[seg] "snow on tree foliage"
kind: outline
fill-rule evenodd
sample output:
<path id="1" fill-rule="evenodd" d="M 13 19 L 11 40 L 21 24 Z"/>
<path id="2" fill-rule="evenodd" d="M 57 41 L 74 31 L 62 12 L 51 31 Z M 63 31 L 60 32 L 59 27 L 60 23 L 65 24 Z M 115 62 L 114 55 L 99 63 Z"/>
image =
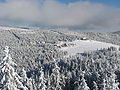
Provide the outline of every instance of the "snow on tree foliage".
<path id="1" fill-rule="evenodd" d="M 22 76 L 25 80 L 27 77 L 27 75 L 25 70 L 23 66 L 21 73 L 21 78 Z"/>
<path id="2" fill-rule="evenodd" d="M 116 76 L 114 72 L 112 72 L 111 77 L 111 82 L 110 82 L 113 90 L 119 90 L 119 83 L 120 82 L 116 81 Z"/>
<path id="3" fill-rule="evenodd" d="M 21 80 L 21 77 L 17 74 L 15 66 L 17 66 L 12 60 L 11 56 L 9 52 L 9 48 L 10 47 L 6 46 L 4 52 L 5 52 L 5 56 L 0 64 L 0 75 L 1 79 L 0 80 L 0 84 L 2 85 L 1 89 L 4 90 L 28 90 L 27 87 L 24 86 Z"/>
<path id="4" fill-rule="evenodd" d="M 23 66 L 21 73 L 20 74 L 23 85 L 29 89 L 29 90 L 33 90 L 32 79 L 30 78 L 29 80 L 28 78 L 25 70 Z"/>
<path id="5" fill-rule="evenodd" d="M 119 90 L 119 86 L 118 88 L 119 83 L 115 81 L 117 80 L 115 80 L 116 78 L 116 74 L 115 76 L 114 72 L 111 72 L 109 76 L 106 76 L 106 89 L 111 90 Z"/>
<path id="6" fill-rule="evenodd" d="M 52 69 L 52 73 L 50 77 L 51 79 L 52 84 L 53 82 L 52 86 L 55 87 L 54 90 L 62 90 L 61 85 L 61 80 L 60 69 L 58 65 L 56 64 L 58 64 L 57 60 L 54 59 L 53 65 L 54 63 L 54 68 Z"/>
<path id="7" fill-rule="evenodd" d="M 43 70 L 42 66 L 40 70 L 39 73 L 40 71 L 39 82 L 38 89 L 41 90 L 46 90 L 47 88 L 47 86 L 45 84 L 46 82 Z"/>
<path id="8" fill-rule="evenodd" d="M 98 87 L 96 82 L 94 80 L 93 82 L 93 90 L 98 90 Z"/>
<path id="9" fill-rule="evenodd" d="M 26 70 L 28 70 L 28 68 L 26 67 L 21 69 L 21 73 L 20 71 L 18 75 L 17 72 L 16 67 L 17 65 L 13 62 L 9 52 L 9 47 L 6 47 L 5 50 L 5 56 L 1 62 L 0 65 L 0 89 L 3 90 L 119 90 L 120 76 L 120 53 L 117 51 L 112 50 L 111 48 L 98 50 L 93 52 L 86 52 L 82 54 L 67 58 L 56 59 L 50 58 L 54 61 L 50 61 L 50 60 L 46 62 L 46 58 L 37 58 L 39 61 L 40 62 L 36 64 L 34 63 L 31 64 L 38 65 L 38 67 L 31 68 L 31 70 L 27 71 L 28 74 L 26 74 Z M 47 55 L 47 59 L 51 59 L 48 57 L 51 55 Z M 29 78 L 27 77 L 28 75 L 29 77 Z"/>
<path id="10" fill-rule="evenodd" d="M 77 88 L 74 89 L 76 90 L 90 90 L 88 86 L 87 85 L 86 80 L 84 78 L 84 73 L 83 75 L 82 73 L 80 82 Z"/>

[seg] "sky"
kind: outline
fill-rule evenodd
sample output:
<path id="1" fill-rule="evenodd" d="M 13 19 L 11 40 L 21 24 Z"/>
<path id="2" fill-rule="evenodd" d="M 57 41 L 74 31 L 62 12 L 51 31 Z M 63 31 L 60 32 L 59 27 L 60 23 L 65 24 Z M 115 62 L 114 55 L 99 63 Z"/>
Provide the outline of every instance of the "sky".
<path id="1" fill-rule="evenodd" d="M 120 0 L 58 0 L 59 2 L 66 3 L 66 4 L 75 2 L 84 1 L 88 1 L 98 3 L 104 4 L 116 7 L 120 8 Z"/>
<path id="2" fill-rule="evenodd" d="M 75 27 L 79 27 L 83 29 L 97 29 L 115 27 L 120 27 L 120 0 L 0 0 L 0 23 L 11 22 L 30 23 L 34 23 L 47 25 L 64 26 Z"/>
<path id="3" fill-rule="evenodd" d="M 119 7 L 120 9 L 120 0 L 56 0 L 62 3 L 69 4 L 67 3 L 72 3 L 82 1 L 88 1 L 93 2 L 100 3 L 112 6 Z M 0 2 L 5 2 L 7 0 L 0 0 Z"/>

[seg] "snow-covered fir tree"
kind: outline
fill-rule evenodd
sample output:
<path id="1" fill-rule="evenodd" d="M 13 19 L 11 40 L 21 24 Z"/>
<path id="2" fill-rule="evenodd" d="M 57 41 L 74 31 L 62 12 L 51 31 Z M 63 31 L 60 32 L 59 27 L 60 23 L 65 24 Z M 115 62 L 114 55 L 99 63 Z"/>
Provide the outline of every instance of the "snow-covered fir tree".
<path id="1" fill-rule="evenodd" d="M 59 66 L 57 65 L 58 63 L 54 58 L 54 68 L 52 70 L 51 79 L 53 83 L 54 87 L 55 86 L 54 90 L 62 90 L 60 83 L 61 84 L 60 70 Z"/>
<path id="2" fill-rule="evenodd" d="M 29 90 L 33 90 L 32 79 L 30 77 L 30 80 L 27 76 L 27 74 L 23 66 L 21 73 L 20 74 L 23 85 L 29 89 Z"/>
<path id="3" fill-rule="evenodd" d="M 45 84 L 46 82 L 43 70 L 42 66 L 39 72 L 40 72 L 39 80 L 38 89 L 41 90 L 46 90 L 47 88 L 47 86 Z"/>
<path id="4" fill-rule="evenodd" d="M 106 82 L 105 77 L 101 83 L 100 89 L 102 90 L 106 90 Z"/>
<path id="5" fill-rule="evenodd" d="M 88 87 L 86 82 L 84 78 L 84 74 L 82 74 L 81 77 L 80 83 L 77 88 L 74 89 L 77 90 L 90 90 L 89 87 Z"/>
<path id="6" fill-rule="evenodd" d="M 99 90 L 96 82 L 94 80 L 93 83 L 93 90 Z"/>
<path id="7" fill-rule="evenodd" d="M 12 60 L 11 56 L 9 52 L 9 48 L 10 47 L 6 46 L 4 52 L 5 52 L 5 56 L 1 62 L 0 65 L 0 76 L 1 78 L 0 83 L 2 86 L 2 90 L 28 90 L 28 88 L 24 86 L 21 80 L 21 77 L 17 74 L 15 66 L 17 66 Z"/>
<path id="8" fill-rule="evenodd" d="M 116 76 L 114 72 L 111 72 L 110 76 L 108 77 L 107 78 L 108 83 L 109 85 L 108 86 L 110 87 L 106 87 L 109 89 L 114 90 L 119 90 L 119 86 L 118 88 L 119 82 L 116 81 Z"/>

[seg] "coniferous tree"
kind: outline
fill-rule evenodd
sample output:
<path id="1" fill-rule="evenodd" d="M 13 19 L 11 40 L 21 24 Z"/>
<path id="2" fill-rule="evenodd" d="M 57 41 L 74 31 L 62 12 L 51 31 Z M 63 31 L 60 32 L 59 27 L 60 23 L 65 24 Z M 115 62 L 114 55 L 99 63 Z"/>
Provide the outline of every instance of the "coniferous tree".
<path id="1" fill-rule="evenodd" d="M 119 90 L 119 86 L 118 88 L 119 82 L 116 81 L 116 76 L 114 72 L 112 72 L 110 77 L 109 82 L 110 85 L 112 90 Z"/>
<path id="2" fill-rule="evenodd" d="M 82 79 L 81 77 L 80 86 L 79 84 L 78 88 L 74 89 L 77 90 L 90 90 L 90 88 L 88 87 L 86 82 L 84 78 L 84 75 L 82 73 Z"/>
<path id="3" fill-rule="evenodd" d="M 93 90 L 99 90 L 96 82 L 94 80 L 93 83 Z"/>
<path id="4" fill-rule="evenodd" d="M 4 52 L 5 50 L 5 56 L 0 64 L 0 68 L 1 76 L 2 77 L 1 81 L 0 81 L 3 86 L 2 89 L 5 90 L 22 90 L 20 89 L 24 90 L 28 90 L 23 84 L 21 80 L 21 77 L 17 74 L 15 66 L 17 65 L 12 61 L 11 55 L 9 53 L 9 48 L 10 47 L 6 46 Z"/>
<path id="5" fill-rule="evenodd" d="M 47 86 L 45 84 L 46 82 L 43 70 L 42 66 L 39 72 L 40 72 L 39 80 L 38 89 L 41 90 L 46 90 L 47 88 Z"/>
<path id="6" fill-rule="evenodd" d="M 51 78 L 54 83 L 55 87 L 55 90 L 62 90 L 60 83 L 61 84 L 60 69 L 58 65 L 57 66 L 58 63 L 54 58 L 54 68 L 52 70 Z"/>
<path id="7" fill-rule="evenodd" d="M 101 84 L 101 88 L 100 86 L 101 90 L 106 90 L 106 80 L 104 78 L 102 83 Z"/>
<path id="8" fill-rule="evenodd" d="M 30 77 L 30 80 L 27 76 L 26 72 L 24 68 L 22 68 L 22 70 L 20 74 L 22 75 L 20 75 L 22 80 L 23 85 L 27 87 L 29 90 L 33 90 L 32 79 Z"/>

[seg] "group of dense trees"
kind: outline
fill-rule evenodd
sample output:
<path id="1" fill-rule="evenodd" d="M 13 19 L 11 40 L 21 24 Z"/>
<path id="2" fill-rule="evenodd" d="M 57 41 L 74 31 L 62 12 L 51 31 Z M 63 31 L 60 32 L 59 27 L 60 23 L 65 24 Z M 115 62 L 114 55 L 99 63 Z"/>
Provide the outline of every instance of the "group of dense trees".
<path id="1" fill-rule="evenodd" d="M 5 56 L 0 64 L 0 86 L 1 90 L 29 90 L 30 87 L 31 89 L 30 81 L 27 77 L 26 72 L 24 69 L 25 68 L 22 68 L 21 73 L 21 75 L 18 74 L 16 68 L 14 68 L 18 65 L 16 64 L 12 61 L 12 60 L 11 56 L 9 52 L 9 48 L 10 47 L 6 46 L 4 52 L 5 50 Z"/>
<path id="2" fill-rule="evenodd" d="M 78 54 L 75 56 L 74 56 L 67 58 L 62 59 L 57 59 L 57 60 L 53 58 L 52 60 L 46 63 L 43 63 L 43 59 L 38 59 L 38 68 L 36 68 L 28 72 L 26 72 L 24 68 L 25 67 L 21 68 L 21 72 L 18 72 L 16 68 L 17 66 L 17 64 L 13 62 L 13 61 L 9 52 L 9 47 L 6 47 L 4 51 L 5 51 L 5 56 L 1 62 L 0 65 L 0 89 L 3 90 L 119 90 L 120 88 L 120 63 L 120 52 L 113 47 L 107 49 L 103 49 L 92 52 L 86 52 L 82 54 Z"/>
<path id="3" fill-rule="evenodd" d="M 92 52 L 86 52 L 82 54 L 79 54 L 75 56 L 67 58 L 63 58 L 66 53 L 67 55 L 67 52 L 63 52 L 58 50 L 54 45 L 55 45 L 59 42 L 64 42 L 68 41 L 68 42 L 85 37 L 89 38 L 93 40 L 105 42 L 120 45 L 120 32 L 103 33 L 87 32 L 79 32 L 61 31 L 53 30 L 49 31 L 45 30 L 29 30 L 24 31 L 18 30 L 14 30 L 10 29 L 12 30 L 0 30 L 0 84 L 0 90 L 25 90 L 56 90 L 90 90 L 118 90 L 119 87 L 120 89 L 120 69 L 120 52 L 115 49 L 116 48 L 103 49 Z M 5 57 L 3 57 L 3 49 L 6 45 L 10 46 L 10 52 L 8 53 L 9 49 L 6 46 L 5 53 Z"/>

